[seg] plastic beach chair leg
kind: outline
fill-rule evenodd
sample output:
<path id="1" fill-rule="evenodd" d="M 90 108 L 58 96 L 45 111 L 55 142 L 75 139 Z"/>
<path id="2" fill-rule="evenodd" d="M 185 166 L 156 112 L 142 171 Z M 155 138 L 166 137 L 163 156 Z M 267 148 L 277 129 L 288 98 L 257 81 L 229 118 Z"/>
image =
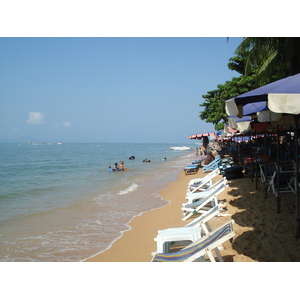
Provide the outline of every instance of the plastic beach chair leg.
<path id="1" fill-rule="evenodd" d="M 214 255 L 212 253 L 211 249 L 209 248 L 206 249 L 206 254 L 207 254 L 211 262 L 216 262 Z"/>

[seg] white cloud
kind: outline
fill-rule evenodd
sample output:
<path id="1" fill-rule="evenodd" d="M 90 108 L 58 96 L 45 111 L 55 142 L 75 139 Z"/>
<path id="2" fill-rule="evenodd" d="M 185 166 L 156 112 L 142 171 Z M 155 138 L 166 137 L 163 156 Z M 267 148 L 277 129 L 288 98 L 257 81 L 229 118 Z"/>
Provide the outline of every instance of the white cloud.
<path id="1" fill-rule="evenodd" d="M 44 123 L 44 114 L 40 112 L 29 112 L 29 117 L 27 121 L 27 123 L 37 125 L 37 124 L 41 124 Z"/>
<path id="2" fill-rule="evenodd" d="M 72 126 L 71 125 L 71 123 L 69 122 L 63 122 L 63 126 L 66 127 Z"/>

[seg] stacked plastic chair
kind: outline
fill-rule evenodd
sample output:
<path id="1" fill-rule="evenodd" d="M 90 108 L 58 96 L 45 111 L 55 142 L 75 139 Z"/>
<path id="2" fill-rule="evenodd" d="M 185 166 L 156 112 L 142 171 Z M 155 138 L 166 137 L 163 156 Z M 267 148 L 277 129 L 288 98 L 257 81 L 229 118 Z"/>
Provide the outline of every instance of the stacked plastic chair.
<path id="1" fill-rule="evenodd" d="M 221 159 L 219 164 L 220 174 L 224 174 L 225 173 L 225 169 L 230 168 L 234 166 L 234 162 L 232 157 L 226 157 L 228 158 L 223 158 Z"/>

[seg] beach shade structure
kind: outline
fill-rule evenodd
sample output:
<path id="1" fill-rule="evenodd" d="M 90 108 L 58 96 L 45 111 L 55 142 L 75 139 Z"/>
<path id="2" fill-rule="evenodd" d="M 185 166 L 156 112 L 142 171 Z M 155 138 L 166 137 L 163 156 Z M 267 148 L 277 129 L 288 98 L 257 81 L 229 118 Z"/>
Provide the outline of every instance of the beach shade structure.
<path id="1" fill-rule="evenodd" d="M 235 111 L 239 115 L 230 115 L 228 118 L 228 125 L 234 129 L 238 130 L 240 134 L 241 133 L 245 133 L 249 131 L 263 131 L 265 130 L 270 131 L 276 129 L 278 125 L 281 129 L 289 130 L 294 122 L 294 118 L 290 115 L 279 113 L 272 112 L 267 106 L 267 101 L 249 103 L 243 106 L 241 110 Z M 243 115 L 241 118 L 240 115 L 242 110 Z M 229 102 L 232 100 L 228 100 Z"/>
<path id="2" fill-rule="evenodd" d="M 208 136 L 204 136 L 203 139 L 203 148 L 204 146 L 206 153 L 208 149 L 207 150 L 209 143 L 209 141 Z"/>
<path id="3" fill-rule="evenodd" d="M 227 140 L 231 138 L 233 136 L 240 133 L 239 132 L 239 131 L 235 129 L 234 129 L 231 127 L 227 125 L 229 124 L 225 124 L 224 127 L 221 140 Z"/>
<path id="4" fill-rule="evenodd" d="M 254 122 L 251 120 L 251 116 L 247 116 L 240 118 L 239 118 L 235 116 L 229 116 L 228 119 L 228 124 L 232 129 L 237 130 L 240 132 L 238 133 L 243 133 L 249 131 L 251 128 L 251 122 Z"/>
<path id="5" fill-rule="evenodd" d="M 279 125 L 281 129 L 289 130 L 295 119 L 290 114 L 273 112 L 269 109 L 267 105 L 267 101 L 259 102 L 249 103 L 243 106 L 242 110 L 243 112 L 243 117 L 240 119 L 242 120 L 248 117 L 252 118 L 250 122 L 251 127 L 251 131 L 255 130 L 256 131 L 261 131 L 265 130 L 270 131 L 276 129 Z"/>
<path id="6" fill-rule="evenodd" d="M 215 251 L 219 262 L 223 262 L 223 260 L 216 250 L 225 242 L 232 239 L 236 234 L 233 228 L 234 219 L 232 220 L 210 232 L 198 240 L 179 251 L 167 253 L 158 253 L 152 258 L 151 262 L 191 262 L 200 259 L 203 261 L 204 254 L 205 256 L 206 254 L 211 262 L 216 262 L 215 255 L 214 257 L 213 251 Z"/>
<path id="7" fill-rule="evenodd" d="M 201 140 L 202 138 L 203 142 L 203 146 L 207 152 L 207 148 L 209 143 L 209 138 L 207 137 L 211 136 L 215 136 L 217 138 L 218 136 L 216 132 L 213 132 L 204 131 L 188 136 L 189 139 L 194 139 Z"/>
<path id="8" fill-rule="evenodd" d="M 299 130 L 300 98 L 300 73 L 295 75 L 287 77 L 242 94 L 234 98 L 225 101 L 225 109 L 228 116 L 236 116 L 241 117 L 251 113 L 246 111 L 246 105 L 252 105 L 252 113 L 257 115 L 258 119 L 260 114 L 262 114 L 264 122 L 281 122 L 283 115 L 288 115 L 293 116 L 293 125 L 295 126 L 294 133 L 295 144 L 296 170 L 299 170 L 299 148 L 298 144 Z M 300 237 L 300 216 L 299 189 L 298 184 L 296 184 L 296 237 Z M 280 209 L 280 202 L 279 189 L 278 192 L 278 213 Z M 259 106 L 265 106 L 265 111 L 263 108 L 257 109 L 255 113 L 255 106 Z M 295 177 L 295 181 L 298 182 L 299 176 L 297 171 Z M 277 161 L 279 161 L 279 153 L 278 151 Z M 280 175 L 276 180 L 280 181 Z M 277 138 L 279 147 L 279 137 L 278 140 Z M 279 128 L 280 124 L 276 126 Z"/>
<path id="9" fill-rule="evenodd" d="M 281 114 L 284 113 L 295 115 L 300 113 L 300 103 L 299 99 L 300 95 L 300 73 L 271 83 L 253 90 L 240 95 L 234 98 L 227 100 L 225 104 L 226 111 L 229 116 L 237 116 L 242 117 L 248 113 L 243 114 L 243 107 L 249 103 L 257 105 L 263 105 L 272 112 Z M 261 112 L 261 108 L 256 110 Z M 257 103 L 262 102 L 259 104 Z"/>
<path id="10" fill-rule="evenodd" d="M 239 143 L 244 142 L 248 142 L 252 140 L 252 137 L 251 136 L 247 136 L 241 135 L 243 136 L 235 136 L 231 139 L 234 141 Z"/>
<path id="11" fill-rule="evenodd" d="M 218 133 L 214 132 L 203 131 L 189 136 L 187 137 L 190 139 L 196 139 L 200 140 L 204 137 L 213 136 L 217 136 L 217 134 Z"/>

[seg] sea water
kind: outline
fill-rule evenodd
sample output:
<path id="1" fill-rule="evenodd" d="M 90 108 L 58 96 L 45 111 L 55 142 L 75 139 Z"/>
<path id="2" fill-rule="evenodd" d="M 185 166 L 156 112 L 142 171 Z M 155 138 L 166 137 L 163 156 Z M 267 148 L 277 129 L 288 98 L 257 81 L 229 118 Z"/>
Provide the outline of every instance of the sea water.
<path id="1" fill-rule="evenodd" d="M 172 151 L 169 147 L 178 145 L 164 143 L 152 144 L 116 143 L 18 144 L 1 143 L 0 149 L 0 261 L 82 261 L 108 249 L 114 241 L 122 236 L 123 232 L 130 229 L 129 222 L 136 216 L 153 209 L 167 205 L 168 201 L 160 198 L 158 191 L 166 187 L 168 183 L 174 181 L 183 168 L 192 161 L 195 155 L 193 151 Z M 129 171 L 107 172 L 108 165 L 112 166 L 122 160 Z M 144 158 L 151 159 L 150 163 L 143 163 Z M 129 156 L 135 156 L 135 160 L 129 160 Z"/>

